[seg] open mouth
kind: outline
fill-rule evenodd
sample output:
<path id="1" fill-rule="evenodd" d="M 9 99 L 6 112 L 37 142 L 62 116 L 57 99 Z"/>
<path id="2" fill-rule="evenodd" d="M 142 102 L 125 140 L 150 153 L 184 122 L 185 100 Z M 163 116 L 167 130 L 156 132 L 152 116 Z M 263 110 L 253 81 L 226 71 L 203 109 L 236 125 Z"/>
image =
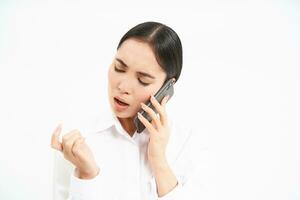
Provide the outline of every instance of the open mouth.
<path id="1" fill-rule="evenodd" d="M 130 105 L 126 103 L 119 100 L 120 99 L 115 98 L 114 99 L 119 105 L 123 106 L 127 106 Z"/>

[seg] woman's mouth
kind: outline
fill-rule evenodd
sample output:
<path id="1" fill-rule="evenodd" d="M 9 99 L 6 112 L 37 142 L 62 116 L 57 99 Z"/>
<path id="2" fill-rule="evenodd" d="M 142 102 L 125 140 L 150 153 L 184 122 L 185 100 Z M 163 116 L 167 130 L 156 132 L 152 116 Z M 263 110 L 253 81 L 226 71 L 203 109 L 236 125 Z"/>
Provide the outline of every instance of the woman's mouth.
<path id="1" fill-rule="evenodd" d="M 123 102 L 120 100 L 116 98 L 114 98 L 114 103 L 116 107 L 117 110 L 120 111 L 121 111 L 129 107 L 129 104 L 125 103 L 126 102 Z"/>

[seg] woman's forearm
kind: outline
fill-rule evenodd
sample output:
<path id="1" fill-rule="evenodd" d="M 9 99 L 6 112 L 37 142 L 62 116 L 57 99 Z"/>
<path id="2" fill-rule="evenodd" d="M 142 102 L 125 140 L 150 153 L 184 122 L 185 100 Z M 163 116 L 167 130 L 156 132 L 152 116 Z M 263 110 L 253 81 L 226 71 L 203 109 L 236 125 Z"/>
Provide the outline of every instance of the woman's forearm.
<path id="1" fill-rule="evenodd" d="M 165 195 L 174 189 L 177 185 L 178 184 L 177 179 L 170 167 L 166 159 L 167 158 L 163 158 L 158 160 L 152 165 L 153 174 L 154 174 L 157 187 L 157 193 L 159 197 L 161 197 Z"/>

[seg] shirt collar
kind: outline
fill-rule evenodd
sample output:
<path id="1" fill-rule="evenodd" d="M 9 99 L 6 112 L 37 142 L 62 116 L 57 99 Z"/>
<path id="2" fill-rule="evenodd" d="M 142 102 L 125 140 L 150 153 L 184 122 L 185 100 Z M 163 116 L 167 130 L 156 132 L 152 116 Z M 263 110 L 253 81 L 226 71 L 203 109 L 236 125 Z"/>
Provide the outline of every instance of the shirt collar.
<path id="1" fill-rule="evenodd" d="M 103 111 L 99 117 L 97 118 L 95 128 L 96 132 L 101 132 L 109 128 L 115 127 L 118 133 L 124 135 L 128 136 L 128 134 L 123 128 L 119 120 L 113 111 L 111 107 L 107 112 Z M 168 117 L 169 124 L 172 128 L 173 120 L 169 115 Z M 141 132 L 140 135 L 146 132 L 148 132 L 148 131 L 145 127 L 144 131 Z"/>
<path id="2" fill-rule="evenodd" d="M 116 115 L 115 114 L 112 110 L 113 109 L 110 109 L 106 112 L 105 112 L 98 117 L 96 124 L 96 132 L 101 132 L 105 130 L 113 127 L 114 126 L 117 131 L 117 133 L 127 136 L 128 136 L 128 133 L 125 131 Z"/>

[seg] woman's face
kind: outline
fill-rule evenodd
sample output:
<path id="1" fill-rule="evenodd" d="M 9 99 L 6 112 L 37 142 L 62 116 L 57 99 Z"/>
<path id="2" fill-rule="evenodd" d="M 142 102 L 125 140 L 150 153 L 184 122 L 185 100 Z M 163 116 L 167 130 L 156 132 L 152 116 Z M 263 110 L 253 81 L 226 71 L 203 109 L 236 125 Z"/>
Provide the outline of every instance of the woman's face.
<path id="1" fill-rule="evenodd" d="M 145 102 L 160 89 L 166 77 L 166 74 L 157 62 L 154 54 L 150 46 L 146 43 L 131 38 L 124 41 L 118 50 L 114 59 L 109 69 L 108 76 L 108 89 L 110 106 L 118 118 L 129 118 L 134 117 L 141 107 L 140 103 Z M 118 98 L 129 105 L 122 106 L 114 98 Z"/>

